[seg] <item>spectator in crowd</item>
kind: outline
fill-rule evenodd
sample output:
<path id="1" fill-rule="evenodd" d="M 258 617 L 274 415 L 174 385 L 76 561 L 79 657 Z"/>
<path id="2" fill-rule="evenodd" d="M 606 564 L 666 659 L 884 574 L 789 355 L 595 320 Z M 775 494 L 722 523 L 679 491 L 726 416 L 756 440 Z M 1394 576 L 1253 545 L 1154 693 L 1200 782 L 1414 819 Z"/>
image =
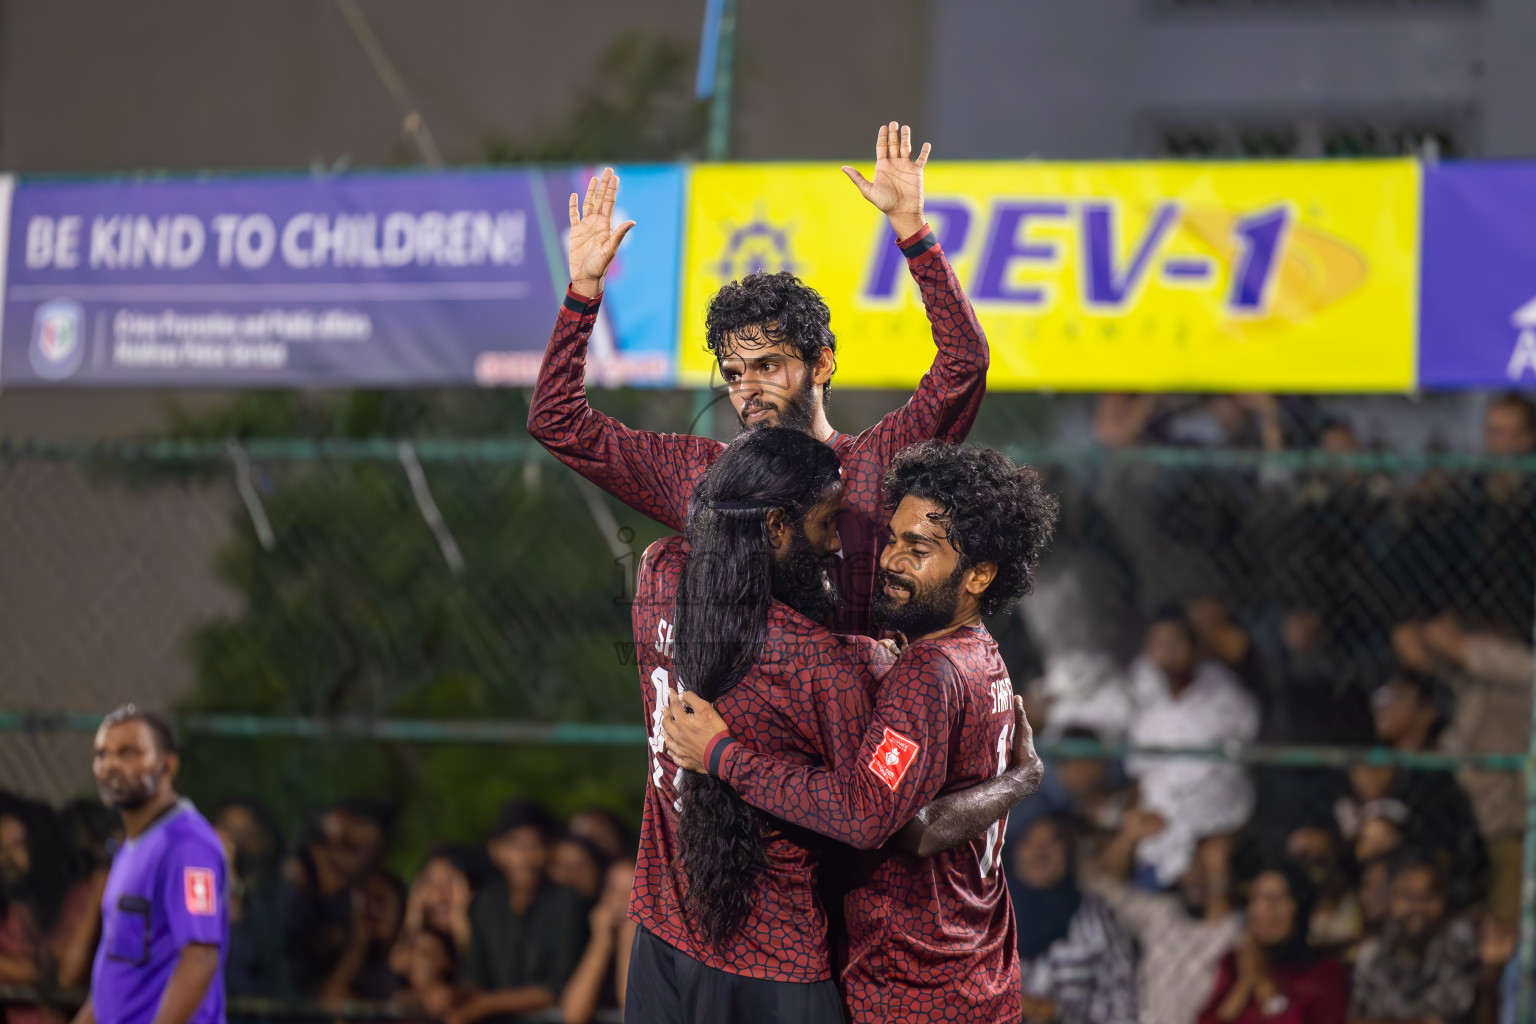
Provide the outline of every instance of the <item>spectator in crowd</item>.
<path id="1" fill-rule="evenodd" d="M 284 854 L 282 833 L 274 815 L 262 802 L 250 798 L 232 797 L 218 804 L 210 820 L 224 845 L 230 872 L 230 935 L 226 964 L 226 988 L 230 995 L 276 997 L 289 994 L 287 962 L 283 954 L 283 901 L 281 870 Z"/>
<path id="2" fill-rule="evenodd" d="M 328 808 L 309 826 L 306 836 L 285 869 L 284 914 L 285 937 L 284 948 L 293 987 L 298 995 L 314 997 L 346 948 L 352 919 L 352 894 L 359 866 L 345 846 L 346 813 L 339 808 Z"/>
<path id="3" fill-rule="evenodd" d="M 1480 969 L 1478 939 L 1470 923 L 1448 916 L 1445 871 L 1434 856 L 1407 850 L 1398 856 L 1391 873 L 1390 913 L 1382 934 L 1365 941 L 1356 961 L 1351 1000 L 1351 1024 L 1419 1024 L 1425 1020 L 1462 1021 L 1473 1009 Z"/>
<path id="4" fill-rule="evenodd" d="M 1111 560 L 1088 550 L 1073 550 L 1048 558 L 1038 571 L 1034 590 L 1020 604 L 1020 614 L 1043 664 L 1043 674 L 1025 688 L 1031 719 L 1045 739 L 1054 740 L 1070 728 L 1086 728 L 1113 744 L 1121 741 L 1134 713 L 1125 664 L 1135 651 L 1126 649 L 1126 636 L 1134 637 L 1138 616 L 1131 603 L 1128 581 Z"/>
<path id="5" fill-rule="evenodd" d="M 1517 1024 L 1519 966 L 1517 957 L 1518 931 L 1516 926 L 1492 916 L 1487 916 L 1482 920 L 1479 936 L 1479 952 L 1480 972 L 1471 1020 L 1472 1024 Z"/>
<path id="6" fill-rule="evenodd" d="M 106 876 L 104 871 L 94 871 L 83 878 L 70 878 L 69 864 L 51 808 L 29 801 L 0 794 L 0 985 L 77 988 L 87 979 L 98 930 L 97 911 Z M 48 1018 L 41 1008 L 13 1005 L 0 1011 L 0 1017 L 11 1024 L 39 1024 Z"/>
<path id="7" fill-rule="evenodd" d="M 1415 661 L 1414 667 L 1434 672 L 1448 682 L 1456 697 L 1455 715 L 1438 740 L 1439 749 L 1448 753 L 1525 753 L 1529 744 L 1533 669 L 1532 648 L 1509 635 L 1501 625 L 1487 622 L 1481 629 L 1469 625 L 1453 613 L 1445 613 L 1421 625 L 1400 627 L 1397 634 L 1399 654 Z M 1457 776 L 1467 793 L 1488 848 L 1491 867 L 1488 909 L 1507 923 L 1513 923 L 1518 908 L 1523 830 L 1524 789 L 1521 774 L 1462 769 Z"/>
<path id="8" fill-rule="evenodd" d="M 1476 585 L 1467 596 L 1466 612 L 1522 634 L 1528 632 L 1534 614 L 1533 591 L 1536 587 L 1536 540 L 1530 526 L 1536 513 L 1536 481 L 1527 470 L 1501 469 L 1480 474 L 1475 491 L 1478 500 L 1476 545 L 1464 567 L 1471 568 Z M 1484 415 L 1484 453 L 1501 458 L 1526 457 L 1536 453 L 1536 409 L 1524 396 L 1508 392 L 1489 402 Z"/>
<path id="9" fill-rule="evenodd" d="M 460 972 L 460 962 L 452 938 L 429 927 L 403 933 L 391 957 L 391 964 L 404 982 L 393 998 L 395 1005 L 407 1011 L 418 1011 L 440 1019 L 451 1013 L 457 999 L 457 982 Z"/>
<path id="10" fill-rule="evenodd" d="M 1201 1024 L 1344 1024 L 1349 1004 L 1349 990 L 1344 967 L 1338 960 L 1316 952 L 1308 942 L 1309 926 L 1318 896 L 1316 886 L 1298 865 L 1283 863 L 1258 873 L 1248 889 L 1245 933 L 1240 947 L 1222 959 L 1214 990 L 1200 1017 Z"/>
<path id="11" fill-rule="evenodd" d="M 499 876 L 488 883 L 475 898 L 470 911 L 472 935 L 467 974 L 474 991 L 449 1017 L 450 1024 L 466 1024 L 492 1018 L 501 1019 L 553 1007 L 578 964 L 588 940 L 587 910 L 579 894 L 546 880 L 550 846 L 560 829 L 546 808 L 530 800 L 511 800 L 501 808 L 486 849 Z"/>
<path id="12" fill-rule="evenodd" d="M 567 835 L 556 839 L 551 846 L 548 873 L 549 881 L 577 892 L 590 907 L 597 900 L 602 889 L 610 858 L 593 841 Z"/>
<path id="13" fill-rule="evenodd" d="M 332 1002 L 362 998 L 386 988 L 388 952 L 401 916 L 404 886 L 381 869 L 390 824 L 388 811 L 375 801 L 348 799 L 323 812 L 313 833 L 289 866 L 285 906 L 285 944 L 293 985 L 299 994 Z"/>
<path id="14" fill-rule="evenodd" d="M 587 1024 L 599 1010 L 622 1010 L 632 945 L 637 927 L 627 914 L 636 864 L 632 857 L 622 857 L 610 864 L 605 873 L 601 895 L 588 916 L 590 935 L 585 951 L 561 994 L 560 1009 L 565 1024 Z"/>
<path id="15" fill-rule="evenodd" d="M 1132 747 L 1211 747 L 1254 740 L 1260 719 L 1256 703 L 1229 669 L 1214 661 L 1198 659 L 1196 633 L 1182 611 L 1173 608 L 1158 615 L 1146 631 L 1143 655 L 1133 667 L 1134 692 L 1141 709 L 1127 734 Z M 1157 887 L 1168 887 L 1189 868 L 1196 843 L 1203 837 L 1233 832 L 1244 825 L 1252 812 L 1255 794 L 1242 765 L 1186 758 L 1137 756 L 1127 760 L 1127 771 L 1139 783 L 1139 808 L 1160 818 L 1163 826 L 1140 842 L 1136 859 Z"/>
<path id="16" fill-rule="evenodd" d="M 1351 881 L 1341 838 L 1331 817 L 1321 814 L 1311 820 L 1305 820 L 1291 831 L 1286 840 L 1285 856 L 1303 871 L 1316 889 L 1316 895 L 1308 922 L 1308 940 L 1311 946 L 1324 953 L 1344 953 L 1363 937 L 1363 924 L 1359 903 Z"/>
<path id="17" fill-rule="evenodd" d="M 123 840 L 123 828 L 120 818 L 97 799 L 85 798 L 68 802 L 59 813 L 58 822 L 61 838 L 70 867 L 71 877 L 82 879 L 98 873 L 104 878 L 111 865 L 112 853 Z"/>
<path id="18" fill-rule="evenodd" d="M 1358 900 L 1361 912 L 1362 930 L 1365 936 L 1379 935 L 1386 924 L 1390 913 L 1391 891 L 1391 855 L 1359 863 Z"/>
<path id="19" fill-rule="evenodd" d="M 1162 825 L 1153 815 L 1131 810 L 1116 838 L 1105 849 L 1097 874 L 1085 887 L 1100 897 L 1137 941 L 1142 953 L 1138 982 L 1138 1017 L 1141 1024 L 1194 1024 L 1213 985 L 1220 961 L 1242 941 L 1242 918 L 1232 911 L 1230 893 L 1231 836 L 1209 836 L 1198 843 L 1192 863 L 1171 893 L 1149 892 L 1127 884 L 1137 844 Z"/>
<path id="20" fill-rule="evenodd" d="M 1261 705 L 1262 710 L 1268 711 L 1270 689 L 1261 657 L 1247 630 L 1235 621 L 1226 603 L 1216 596 L 1204 595 L 1190 599 L 1185 605 L 1185 614 L 1197 637 L 1197 656 L 1227 667 Z"/>
<path id="21" fill-rule="evenodd" d="M 1071 1021 L 1083 1024 L 1132 1024 L 1136 1021 L 1135 950 L 1128 933 L 1098 896 L 1083 891 L 1078 884 L 1073 822 L 1058 814 L 1035 819 L 1019 842 L 1012 845 L 1006 866 L 1008 886 L 1018 926 L 1018 949 L 1024 993 L 1024 1019 L 1028 1021 Z"/>
<path id="22" fill-rule="evenodd" d="M 1037 818 L 1053 814 L 1068 816 L 1077 823 L 1076 845 L 1079 860 L 1096 860 L 1104 846 L 1120 829 L 1124 814 L 1135 802 L 1135 790 L 1127 783 L 1122 765 L 1118 761 L 1097 757 L 1061 757 L 1048 760 L 1046 774 L 1040 789 L 1018 805 L 1008 818 L 1008 843 L 1017 843 Z M 1103 744 L 1105 739 L 1091 729 L 1073 726 L 1064 730 L 1052 740 Z"/>
<path id="23" fill-rule="evenodd" d="M 320 1001 L 329 1006 L 337 1006 L 350 1000 L 381 1001 L 388 999 L 399 986 L 399 979 L 390 968 L 389 958 L 402 922 L 405 893 L 402 883 L 392 875 L 376 870 L 366 874 L 352 892 L 353 916 L 342 955 L 324 983 L 319 994 Z"/>
<path id="24" fill-rule="evenodd" d="M 631 828 L 619 814 L 609 808 L 594 805 L 586 808 L 572 816 L 568 824 L 568 832 L 572 837 L 592 841 L 610 861 L 633 855 L 635 846 Z"/>
<path id="25" fill-rule="evenodd" d="M 1483 897 L 1488 877 L 1487 852 L 1468 795 L 1451 773 L 1356 764 L 1349 772 L 1352 794 L 1341 799 L 1336 809 L 1341 832 L 1356 843 L 1357 858 L 1363 865 L 1393 845 L 1392 836 L 1416 846 L 1441 850 L 1448 856 L 1453 880 L 1450 896 L 1453 908 L 1461 911 Z M 1375 691 L 1372 704 L 1378 742 L 1402 753 L 1426 752 L 1434 746 L 1449 721 L 1450 692 L 1429 675 L 1403 668 Z"/>
<path id="26" fill-rule="evenodd" d="M 412 963 L 424 957 L 427 962 L 436 964 L 439 951 L 432 943 L 420 944 L 417 940 L 422 932 L 430 932 L 442 940 L 444 961 L 452 967 L 451 984 L 458 984 L 458 968 L 468 954 L 472 932 L 469 913 L 475 887 L 484 881 L 486 872 L 480 862 L 482 858 L 476 849 L 458 844 L 443 844 L 432 851 L 411 885 L 406 904 L 405 918 L 390 958 L 391 969 L 402 978 L 412 978 Z"/>
<path id="27" fill-rule="evenodd" d="M 1372 730 L 1366 689 L 1353 683 L 1348 659 L 1339 652 L 1340 637 L 1359 638 L 1361 627 L 1336 609 L 1317 579 L 1338 572 L 1338 561 L 1359 555 L 1325 552 L 1317 557 L 1329 563 L 1314 573 L 1310 567 L 1287 566 L 1287 573 L 1307 573 L 1308 581 L 1286 580 L 1275 612 L 1259 635 L 1272 679 L 1270 701 L 1265 708 L 1260 735 L 1261 741 L 1279 744 L 1313 744 L 1364 745 L 1370 742 Z"/>

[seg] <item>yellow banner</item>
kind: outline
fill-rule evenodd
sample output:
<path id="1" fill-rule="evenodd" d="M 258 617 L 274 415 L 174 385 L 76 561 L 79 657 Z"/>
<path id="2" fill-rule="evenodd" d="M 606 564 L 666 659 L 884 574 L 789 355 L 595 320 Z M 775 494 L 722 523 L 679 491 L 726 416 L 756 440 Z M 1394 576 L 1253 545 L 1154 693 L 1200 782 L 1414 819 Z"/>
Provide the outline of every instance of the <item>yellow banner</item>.
<path id="1" fill-rule="evenodd" d="M 990 339 L 990 387 L 1015 389 L 1120 390 L 1404 391 L 1413 388 L 1420 173 L 1412 161 L 1263 164 L 1121 164 L 933 163 L 925 174 L 926 211 Z M 790 269 L 825 296 L 838 344 L 837 386 L 911 387 L 931 363 L 935 349 L 920 300 L 886 223 L 833 164 L 705 165 L 691 171 L 680 322 L 681 374 L 688 385 L 719 379 L 704 345 L 704 316 L 710 298 L 723 283 L 758 269 Z"/>

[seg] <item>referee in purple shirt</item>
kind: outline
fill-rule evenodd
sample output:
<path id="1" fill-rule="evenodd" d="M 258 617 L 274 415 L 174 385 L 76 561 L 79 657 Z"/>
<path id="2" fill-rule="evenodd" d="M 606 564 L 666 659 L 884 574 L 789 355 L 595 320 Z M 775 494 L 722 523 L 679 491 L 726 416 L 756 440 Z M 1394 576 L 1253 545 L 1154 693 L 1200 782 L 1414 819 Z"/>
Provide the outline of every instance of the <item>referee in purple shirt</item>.
<path id="1" fill-rule="evenodd" d="M 102 900 L 102 932 L 92 971 L 91 992 L 73 1024 L 225 1024 L 223 969 L 229 925 L 225 895 L 227 874 L 222 845 L 208 821 L 173 789 L 179 761 L 174 734 L 166 719 L 128 704 L 106 715 L 95 736 L 93 771 L 102 801 L 120 812 L 127 837 L 114 857 Z"/>

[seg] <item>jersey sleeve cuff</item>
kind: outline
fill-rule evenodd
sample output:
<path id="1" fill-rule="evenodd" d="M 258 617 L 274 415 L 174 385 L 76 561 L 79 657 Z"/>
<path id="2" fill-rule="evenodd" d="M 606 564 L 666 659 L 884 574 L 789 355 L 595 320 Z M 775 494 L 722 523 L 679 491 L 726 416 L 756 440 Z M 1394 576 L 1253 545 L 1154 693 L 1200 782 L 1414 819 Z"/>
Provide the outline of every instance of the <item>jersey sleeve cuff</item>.
<path id="1" fill-rule="evenodd" d="M 938 246 L 938 239 L 926 221 L 919 231 L 906 238 L 899 239 L 897 243 L 903 254 L 909 261 L 914 260 Z"/>
<path id="2" fill-rule="evenodd" d="M 728 732 L 721 732 L 711 739 L 705 748 L 705 761 L 709 774 L 719 777 L 724 758 L 730 748 L 738 744 Z"/>
<path id="3" fill-rule="evenodd" d="M 601 303 L 601 296 L 593 297 L 588 297 L 574 291 L 569 284 L 562 304 L 564 309 L 581 317 L 596 316 Z"/>

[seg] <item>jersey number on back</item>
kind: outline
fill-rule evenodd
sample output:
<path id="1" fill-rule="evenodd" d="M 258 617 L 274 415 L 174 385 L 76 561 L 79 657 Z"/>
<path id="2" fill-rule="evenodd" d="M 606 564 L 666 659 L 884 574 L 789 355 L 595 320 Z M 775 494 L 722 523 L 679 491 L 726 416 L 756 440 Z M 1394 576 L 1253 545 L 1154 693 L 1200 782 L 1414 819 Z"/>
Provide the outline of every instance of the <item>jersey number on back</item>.
<path id="1" fill-rule="evenodd" d="M 985 835 L 985 846 L 980 863 L 982 878 L 989 877 L 1000 862 L 1003 836 L 1003 827 L 1005 819 L 992 823 Z M 1010 720 L 1000 732 L 997 745 L 998 764 L 996 774 L 1000 775 L 1007 770 L 1014 728 L 1014 723 Z"/>
<path id="2" fill-rule="evenodd" d="M 652 783 L 658 788 L 663 788 L 664 767 L 658 755 L 665 751 L 666 738 L 661 725 L 669 703 L 670 696 L 669 675 L 665 668 L 658 667 L 653 670 L 650 677 L 655 689 L 655 705 L 651 715 L 649 745 L 653 755 Z"/>

